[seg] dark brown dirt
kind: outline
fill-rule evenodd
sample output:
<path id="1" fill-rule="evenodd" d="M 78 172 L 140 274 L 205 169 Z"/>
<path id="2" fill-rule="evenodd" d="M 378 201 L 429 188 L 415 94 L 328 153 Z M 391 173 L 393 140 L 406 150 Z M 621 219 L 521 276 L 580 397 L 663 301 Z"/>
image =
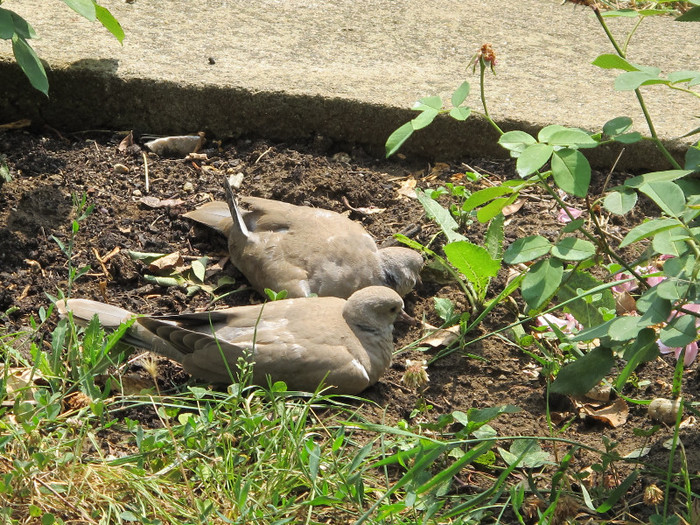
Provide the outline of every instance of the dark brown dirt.
<path id="1" fill-rule="evenodd" d="M 210 198 L 223 199 L 222 180 L 225 175 L 243 173 L 242 193 L 351 213 L 381 244 L 396 233 L 420 225 L 416 240 L 427 245 L 439 231 L 416 200 L 397 194 L 401 182 L 414 177 L 420 187 L 436 187 L 452 182 L 478 190 L 485 182 L 469 183 L 462 175 L 473 168 L 492 175 L 491 182 L 514 176 L 512 163 L 470 159 L 464 163 L 430 164 L 395 158 L 390 162 L 369 157 L 361 150 L 331 143 L 319 137 L 305 144 L 277 144 L 262 140 L 243 140 L 205 145 L 206 161 L 144 156 L 139 145 L 119 152 L 120 136 L 112 133 L 63 136 L 51 130 L 40 136 L 23 131 L 0 131 L 0 149 L 7 157 L 13 180 L 0 186 L 0 314 L 0 325 L 9 334 L 29 326 L 29 317 L 50 304 L 46 295 L 67 289 L 68 261 L 52 236 L 68 244 L 74 197 L 86 193 L 88 204 L 94 204 L 94 212 L 81 223 L 76 237 L 72 262 L 75 267 L 89 265 L 92 269 L 75 283 L 72 296 L 103 300 L 142 313 L 167 313 L 189 311 L 210 306 L 211 296 L 203 291 L 189 297 L 184 288 L 159 286 L 146 281 L 147 266 L 129 256 L 126 251 L 169 253 L 177 251 L 188 261 L 207 255 L 212 262 L 226 254 L 225 240 L 180 216 Z M 492 425 L 500 435 L 558 436 L 601 449 L 603 436 L 619 443 L 618 451 L 622 456 L 644 445 L 644 439 L 634 435 L 634 428 L 651 428 L 644 406 L 631 404 L 628 422 L 616 428 L 595 420 L 575 418 L 568 399 L 563 404 L 573 422 L 548 426 L 544 378 L 532 373 L 534 361 L 507 340 L 494 335 L 432 364 L 428 370 L 431 382 L 422 397 L 400 383 L 406 359 L 431 358 L 437 350 L 429 349 L 425 355 L 413 350 L 399 354 L 390 372 L 364 395 L 387 410 L 377 410 L 377 420 L 390 424 L 409 418 L 411 411 L 422 403 L 433 406 L 417 415 L 413 422 L 434 422 L 440 414 L 511 403 L 523 411 L 498 418 Z M 553 205 L 534 194 L 506 223 L 506 243 L 535 232 L 554 238 L 561 228 Z M 435 325 L 440 324 L 433 307 L 433 297 L 450 297 L 463 307 L 465 302 L 455 284 L 441 284 L 428 279 L 405 299 L 408 313 Z M 630 386 L 624 394 L 642 400 L 669 396 L 674 360 L 660 358 L 638 369 L 639 379 L 649 385 L 637 390 Z M 225 275 L 236 279 L 230 290 L 242 288 L 216 304 L 221 307 L 262 301 L 229 263 L 207 281 L 212 282 Z M 514 310 L 508 303 L 495 311 L 473 337 L 516 320 Z M 671 433 L 663 429 L 652 437 L 653 449 L 647 460 L 663 468 L 668 454 L 660 445 Z M 691 474 L 700 470 L 700 454 L 694 429 L 684 436 Z M 696 364 L 685 373 L 685 399 L 697 400 L 700 387 Z M 396 330 L 398 349 L 420 337 L 420 329 L 399 323 Z M 161 359 L 162 376 L 175 387 L 186 379 L 176 366 Z M 141 202 L 141 196 L 182 200 L 180 204 L 153 208 Z M 628 499 L 631 514 L 644 513 L 640 508 L 642 482 Z M 484 228 L 473 222 L 463 233 L 480 244 Z M 577 470 L 601 458 L 582 452 L 575 459 Z M 386 211 L 367 215 L 349 210 L 343 199 L 354 208 L 374 206 Z M 543 443 L 544 448 L 560 456 L 565 448 Z M 626 225 L 616 219 L 609 226 L 623 233 Z M 148 166 L 150 191 L 146 194 L 144 157 Z M 99 261 L 117 247 L 119 251 L 102 265 Z M 494 284 L 495 293 L 505 280 L 505 271 Z M 47 340 L 51 324 L 39 335 Z M 438 251 L 443 238 L 439 237 L 432 245 Z M 598 189 L 606 175 L 598 174 Z M 123 174 L 117 164 L 128 167 Z"/>

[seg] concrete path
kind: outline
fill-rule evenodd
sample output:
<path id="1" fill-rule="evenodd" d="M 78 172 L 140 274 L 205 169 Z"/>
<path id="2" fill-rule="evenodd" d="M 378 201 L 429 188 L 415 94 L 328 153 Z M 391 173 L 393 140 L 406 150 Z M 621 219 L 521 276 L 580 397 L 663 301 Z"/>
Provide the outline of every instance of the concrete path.
<path id="1" fill-rule="evenodd" d="M 439 94 L 446 99 L 465 78 L 472 83 L 471 106 L 479 111 L 478 76 L 467 70 L 467 62 L 483 42 L 491 42 L 498 56 L 497 76 L 488 75 L 486 85 L 490 114 L 507 129 L 518 128 L 532 131 L 553 123 L 599 130 L 608 119 L 625 114 L 633 118 L 638 130 L 648 134 L 633 93 L 613 91 L 614 72 L 601 70 L 589 64 L 598 54 L 613 52 L 590 9 L 554 0 L 497 1 L 493 0 L 207 0 L 200 2 L 169 0 L 102 1 L 123 25 L 126 35 L 123 47 L 97 23 L 89 23 L 59 1 L 36 0 L 8 1 L 2 5 L 23 15 L 42 37 L 31 43 L 50 68 L 51 99 L 33 92 L 12 61 L 10 43 L 0 40 L 0 123 L 23 117 L 41 119 L 60 129 L 129 129 L 158 134 L 204 131 L 220 136 L 256 133 L 270 138 L 289 139 L 319 134 L 341 142 L 360 142 L 379 155 L 392 130 L 415 115 L 407 109 L 421 96 Z M 628 58 L 635 63 L 660 66 L 664 72 L 682 69 L 700 69 L 700 24 L 647 18 L 630 46 Z M 446 118 L 412 138 L 405 151 L 437 158 L 460 156 L 504 156 L 491 129 L 478 117 L 461 124 Z M 667 142 L 699 126 L 700 100 L 653 85 L 644 92 L 660 136 Z M 631 169 L 663 169 L 667 167 L 648 145 L 627 147 L 621 165 Z M 591 159 L 594 164 L 608 168 L 617 151 L 597 150 Z M 609 23 L 620 40 L 635 21 L 616 18 Z"/>

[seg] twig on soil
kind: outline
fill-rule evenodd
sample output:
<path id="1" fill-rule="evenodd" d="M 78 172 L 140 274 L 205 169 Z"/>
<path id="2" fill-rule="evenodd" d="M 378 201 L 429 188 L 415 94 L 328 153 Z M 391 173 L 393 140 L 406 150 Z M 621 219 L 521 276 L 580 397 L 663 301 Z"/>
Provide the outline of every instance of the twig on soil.
<path id="1" fill-rule="evenodd" d="M 271 151 L 272 151 L 272 147 L 269 147 L 268 149 L 261 154 L 260 155 L 256 160 L 253 164 L 257 164 L 265 155 Z"/>
<path id="2" fill-rule="evenodd" d="M 144 161 L 145 183 L 145 192 L 149 194 L 150 185 L 149 180 L 149 176 L 148 161 L 147 156 L 145 152 L 142 152 L 143 161 Z"/>

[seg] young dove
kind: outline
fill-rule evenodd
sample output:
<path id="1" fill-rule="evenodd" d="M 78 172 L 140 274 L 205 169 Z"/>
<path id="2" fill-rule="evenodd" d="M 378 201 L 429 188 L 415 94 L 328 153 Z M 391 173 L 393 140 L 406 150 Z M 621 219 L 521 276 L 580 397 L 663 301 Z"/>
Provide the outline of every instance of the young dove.
<path id="1" fill-rule="evenodd" d="M 225 183 L 228 202 L 216 201 L 205 204 L 184 216 L 218 230 L 227 237 L 231 260 L 256 290 L 262 293 L 266 287 L 275 291 L 287 290 L 289 297 L 306 297 L 312 294 L 347 298 L 355 291 L 368 286 L 388 286 L 403 296 L 410 292 L 418 281 L 423 259 L 419 253 L 405 247 L 391 247 L 378 249 L 373 239 L 360 224 L 336 212 L 254 197 L 242 197 L 240 208 L 229 185 Z"/>
<path id="2" fill-rule="evenodd" d="M 322 382 L 335 388 L 336 393 L 356 394 L 377 382 L 391 363 L 393 348 L 393 324 L 403 307 L 403 301 L 396 292 L 386 287 L 367 287 L 352 294 L 348 300 L 334 297 L 315 297 L 280 300 L 260 305 L 243 306 L 208 312 L 163 316 L 138 317 L 125 309 L 86 299 L 70 299 L 56 303 L 59 313 L 65 317 L 70 310 L 77 321 L 88 322 L 96 315 L 105 329 L 113 329 L 126 320 L 137 317 L 127 332 L 123 342 L 147 349 L 180 362 L 188 373 L 207 382 L 229 384 L 236 379 L 238 358 L 249 357 L 253 364 L 253 380 L 254 384 L 267 385 L 267 375 L 273 381 L 283 380 L 290 390 L 315 391 Z"/>

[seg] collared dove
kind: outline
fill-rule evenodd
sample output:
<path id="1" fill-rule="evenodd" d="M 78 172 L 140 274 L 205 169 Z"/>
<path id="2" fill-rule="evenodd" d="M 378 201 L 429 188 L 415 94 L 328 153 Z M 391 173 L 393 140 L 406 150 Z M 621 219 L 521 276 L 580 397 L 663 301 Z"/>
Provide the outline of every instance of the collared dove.
<path id="1" fill-rule="evenodd" d="M 336 212 L 254 197 L 241 197 L 239 206 L 229 186 L 226 182 L 227 202 L 215 201 L 205 204 L 184 216 L 218 230 L 226 236 L 232 261 L 255 289 L 262 293 L 267 288 L 277 291 L 286 290 L 289 297 L 305 297 L 310 295 L 348 297 L 355 291 L 364 287 L 377 285 L 391 287 L 403 296 L 410 292 L 418 281 L 423 259 L 419 253 L 405 247 L 391 247 L 378 249 L 373 239 L 360 224 Z"/>
<path id="2" fill-rule="evenodd" d="M 144 348 L 180 362 L 189 374 L 209 382 L 228 384 L 236 378 L 238 358 L 249 356 L 253 364 L 253 383 L 267 385 L 267 375 L 273 381 L 283 380 L 291 390 L 315 391 L 321 382 L 334 387 L 337 393 L 356 394 L 377 382 L 391 363 L 393 348 L 393 324 L 403 307 L 403 301 L 397 293 L 386 287 L 367 287 L 352 294 L 348 300 L 334 297 L 315 297 L 280 300 L 260 305 L 243 306 L 208 312 L 163 316 L 138 316 L 123 338 L 125 343 Z M 136 315 L 126 309 L 82 298 L 57 301 L 57 310 L 65 317 L 70 310 L 77 321 L 87 322 L 97 315 L 104 328 L 113 329 Z"/>

